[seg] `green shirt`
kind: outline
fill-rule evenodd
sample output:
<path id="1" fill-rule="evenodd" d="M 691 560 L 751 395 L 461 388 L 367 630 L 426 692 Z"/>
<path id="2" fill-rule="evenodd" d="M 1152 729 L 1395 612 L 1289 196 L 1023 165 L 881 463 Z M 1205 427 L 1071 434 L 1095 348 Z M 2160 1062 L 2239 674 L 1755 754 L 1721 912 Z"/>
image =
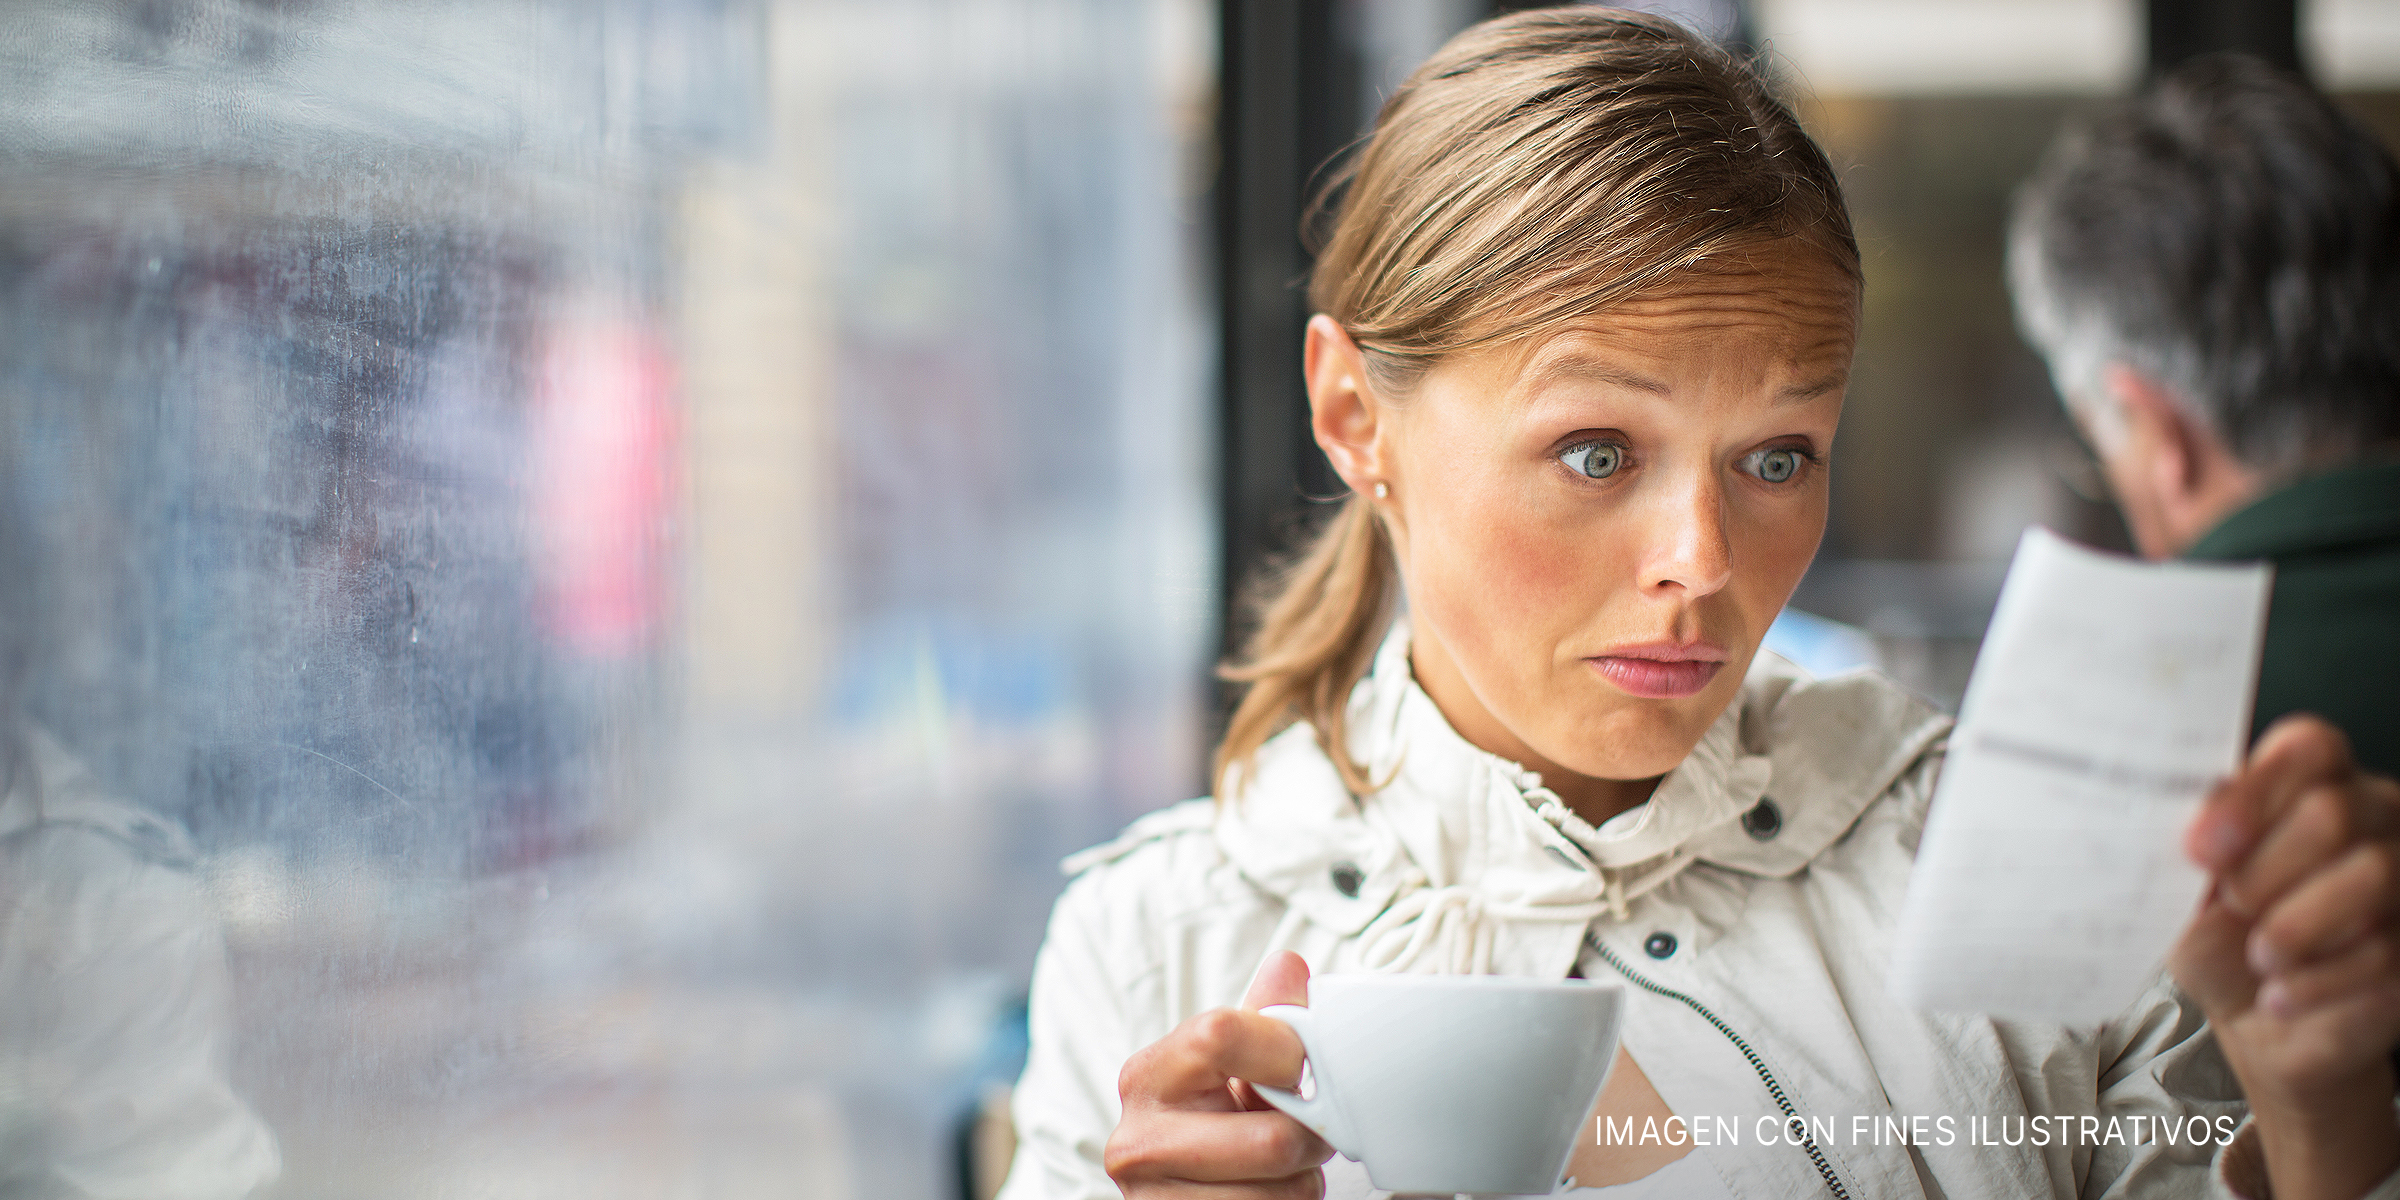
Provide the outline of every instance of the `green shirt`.
<path id="1" fill-rule="evenodd" d="M 2254 737 L 2276 718 L 2293 711 L 2316 712 L 2345 730 L 2363 767 L 2382 774 L 2400 777 L 2400 461 L 2348 467 L 2297 482 L 2234 513 L 2192 547 L 2190 558 L 2224 560 L 2269 559 L 2275 567 L 2253 726 Z"/>

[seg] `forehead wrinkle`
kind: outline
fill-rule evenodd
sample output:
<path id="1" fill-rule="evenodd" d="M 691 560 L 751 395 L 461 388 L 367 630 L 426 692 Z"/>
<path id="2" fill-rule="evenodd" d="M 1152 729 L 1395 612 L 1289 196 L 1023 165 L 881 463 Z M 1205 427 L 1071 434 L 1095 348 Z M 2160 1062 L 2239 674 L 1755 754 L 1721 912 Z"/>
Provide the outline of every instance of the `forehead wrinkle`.
<path id="1" fill-rule="evenodd" d="M 1754 289 L 1702 293 L 1686 292 L 1629 301 L 1604 314 L 1596 314 L 1599 320 L 1622 329 L 1659 331 L 1678 337 L 1709 336 L 1777 328 L 1788 331 L 1784 340 L 1789 346 L 1793 334 L 1811 350 L 1854 338 L 1859 314 L 1848 298 L 1799 288 Z"/>
<path id="2" fill-rule="evenodd" d="M 1671 387 L 1664 382 L 1607 363 L 1580 353 L 1571 353 L 1554 357 L 1539 366 L 1527 381 L 1526 391 L 1537 393 L 1561 382 L 1578 381 L 1605 384 L 1667 397 L 1672 393 Z"/>
<path id="3" fill-rule="evenodd" d="M 1692 331 L 1750 328 L 1763 324 L 1787 326 L 1849 327 L 1856 323 L 1852 308 L 1816 297 L 1744 295 L 1715 297 L 1681 297 L 1671 301 L 1630 302 L 1604 315 L 1603 320 L 1618 326 L 1650 326 L 1666 324 Z"/>
<path id="4" fill-rule="evenodd" d="M 1662 354 L 1673 361 L 1701 351 L 1692 344 L 1731 335 L 1749 344 L 1750 335 L 1766 333 L 1767 383 L 1777 375 L 1791 381 L 1774 388 L 1768 403 L 1776 409 L 1803 404 L 1847 388 L 1848 354 L 1856 326 L 1855 287 L 1825 286 L 1826 280 L 1777 272 L 1740 272 L 1687 276 L 1682 287 L 1636 297 L 1520 344 L 1516 384 L 1508 389 L 1529 400 L 1559 383 L 1586 382 L 1671 399 L 1675 384 L 1628 362 Z M 1624 334 L 1643 344 L 1623 344 Z"/>
<path id="5" fill-rule="evenodd" d="M 1675 391 L 1671 384 L 1617 364 L 1590 343 L 1590 335 L 1578 332 L 1562 338 L 1577 344 L 1573 348 L 1541 356 L 1522 379 L 1521 392 L 1532 397 L 1561 382 L 1587 382 L 1624 388 L 1671 399 Z M 1776 388 L 1771 404 L 1777 408 L 1801 404 L 1847 388 L 1848 374 L 1846 364 L 1840 369 Z M 1841 338 L 1829 336 L 1795 352 L 1777 356 L 1795 373 L 1805 359 L 1839 345 Z"/>
<path id="6" fill-rule="evenodd" d="M 1638 295 L 1613 306 L 1616 311 L 1680 313 L 1697 307 L 1749 312 L 1776 312 L 1789 305 L 1843 311 L 1851 307 L 1849 290 L 1812 285 L 1803 281 L 1768 279 L 1734 281 L 1747 285 L 1708 288 L 1681 287 Z"/>

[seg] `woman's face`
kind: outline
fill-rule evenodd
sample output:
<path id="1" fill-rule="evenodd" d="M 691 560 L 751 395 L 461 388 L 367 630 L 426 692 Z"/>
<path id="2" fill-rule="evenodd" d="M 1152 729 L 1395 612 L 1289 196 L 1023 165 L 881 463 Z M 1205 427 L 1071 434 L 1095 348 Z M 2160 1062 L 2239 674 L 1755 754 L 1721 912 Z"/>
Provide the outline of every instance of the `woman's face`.
<path id="1" fill-rule="evenodd" d="M 1433 366 L 1405 402 L 1380 405 L 1363 389 L 1346 426 L 1333 394 L 1358 361 L 1346 338 L 1321 350 L 1330 322 L 1312 333 L 1310 368 L 1320 439 L 1353 485 L 1369 492 L 1382 481 L 1410 607 L 1416 676 L 1464 737 L 1532 769 L 1579 810 L 1611 781 L 1649 780 L 1677 766 L 1734 695 L 1763 635 L 1814 556 L 1827 514 L 1827 457 L 1843 400 L 1855 337 L 1856 287 L 1816 250 L 1790 243 L 1753 253 L 1742 270 L 1691 277 L 1672 291 L 1501 347 L 1457 356 Z"/>

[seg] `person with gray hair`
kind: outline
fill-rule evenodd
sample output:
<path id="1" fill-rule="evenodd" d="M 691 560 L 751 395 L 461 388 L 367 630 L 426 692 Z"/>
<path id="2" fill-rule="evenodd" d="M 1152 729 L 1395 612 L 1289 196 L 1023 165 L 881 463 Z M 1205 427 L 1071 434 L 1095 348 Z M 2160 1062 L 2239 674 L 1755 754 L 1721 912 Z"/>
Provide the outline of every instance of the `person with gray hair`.
<path id="1" fill-rule="evenodd" d="M 2062 133 L 2014 200 L 2007 266 L 2020 327 L 2048 361 L 2059 393 L 2098 454 L 2137 547 L 2149 558 L 2268 559 L 2276 565 L 2253 733 L 2294 712 L 2314 713 L 2343 729 L 2363 769 L 2400 775 L 2400 403 L 2400 166 L 2378 140 L 2306 83 L 2245 55 L 2209 55 L 2170 71 L 2142 94 Z"/>

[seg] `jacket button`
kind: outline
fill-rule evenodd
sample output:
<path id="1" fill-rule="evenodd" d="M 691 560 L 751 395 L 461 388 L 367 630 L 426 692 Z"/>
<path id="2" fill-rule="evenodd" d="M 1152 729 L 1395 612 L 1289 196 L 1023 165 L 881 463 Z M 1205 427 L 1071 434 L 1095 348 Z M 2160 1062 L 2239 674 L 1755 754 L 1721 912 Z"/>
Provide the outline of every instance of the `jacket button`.
<path id="1" fill-rule="evenodd" d="M 1364 881 L 1364 872 L 1354 863 L 1345 861 L 1336 864 L 1331 868 L 1330 877 L 1333 887 L 1347 898 L 1356 898 Z"/>
<path id="2" fill-rule="evenodd" d="M 1741 821 L 1742 827 L 1754 840 L 1767 841 L 1777 836 L 1782 828 L 1782 818 L 1779 807 L 1769 798 L 1762 798 L 1755 806 L 1743 814 Z"/>
<path id="3" fill-rule="evenodd" d="M 1644 951 L 1654 959 L 1663 960 L 1672 956 L 1678 948 L 1678 940 L 1673 934 L 1663 931 L 1651 933 L 1644 943 Z"/>

